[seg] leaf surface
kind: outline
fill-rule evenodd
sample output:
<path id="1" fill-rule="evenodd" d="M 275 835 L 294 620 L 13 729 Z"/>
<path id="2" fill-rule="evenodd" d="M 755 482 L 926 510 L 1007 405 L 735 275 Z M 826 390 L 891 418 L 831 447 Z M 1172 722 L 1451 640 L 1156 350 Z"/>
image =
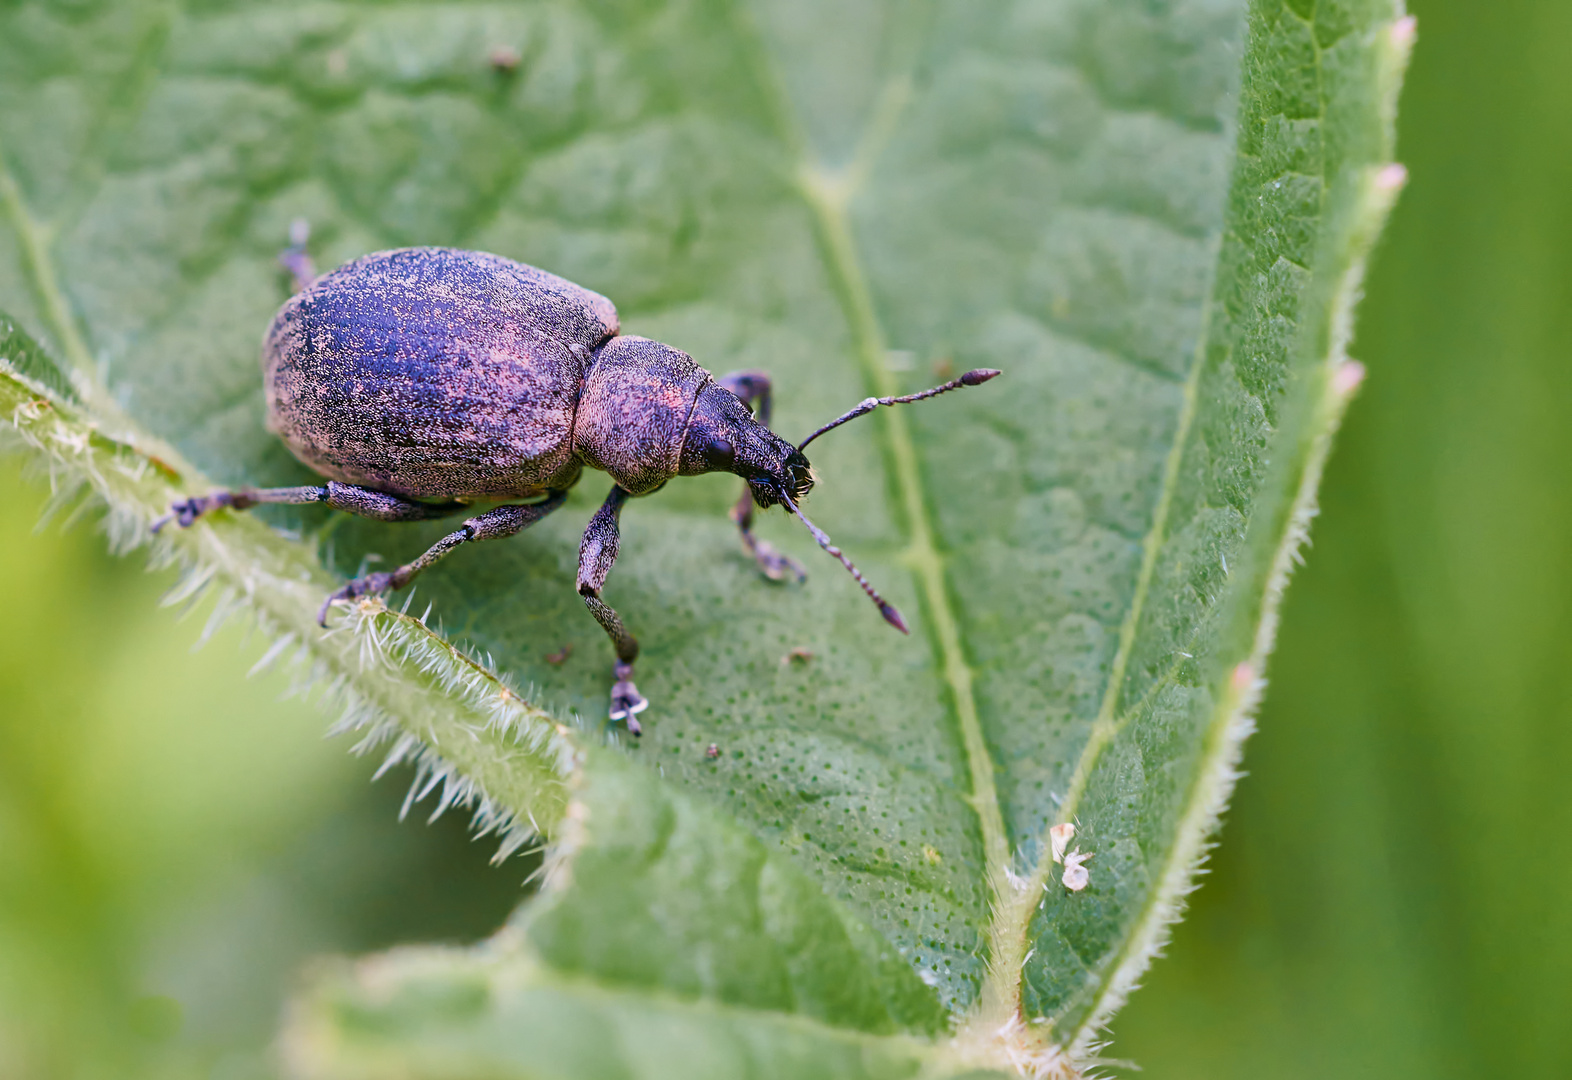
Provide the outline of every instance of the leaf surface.
<path id="1" fill-rule="evenodd" d="M 585 786 L 558 846 L 565 881 L 519 913 L 522 932 L 545 960 L 558 970 L 588 973 L 605 983 L 712 999 L 736 1006 L 795 1014 L 868 1032 L 943 1031 L 946 1018 L 927 986 L 895 950 L 824 893 L 786 855 L 772 851 L 748 832 L 635 764 L 609 754 L 585 770 Z"/>
<path id="2" fill-rule="evenodd" d="M 561 977 L 505 936 L 481 951 L 406 949 L 320 972 L 309 996 L 296 1005 L 298 1016 L 282 1049 L 293 1074 L 306 1077 L 498 1078 L 530 1080 L 569 1076 L 726 1078 L 849 1080 L 900 1080 L 934 1073 L 933 1048 L 915 1039 L 865 1036 L 778 1013 L 752 1011 L 614 990 Z M 936 1073 L 976 1080 L 1004 1075 L 959 1067 Z"/>
<path id="3" fill-rule="evenodd" d="M 351 696 L 351 717 L 444 784 L 442 803 L 480 799 L 484 823 L 563 836 L 558 880 L 520 925 L 555 976 L 798 1014 L 840 1031 L 931 1033 L 944 1010 L 980 1062 L 1080 1060 L 1160 940 L 1224 802 L 1270 643 L 1275 603 L 1309 514 L 1327 439 L 1357 379 L 1343 356 L 1362 262 L 1401 179 L 1390 170 L 1391 108 L 1412 28 L 1392 2 L 782 3 L 112 6 L 67 15 L 25 5 L 0 16 L 0 151 L 10 232 L 0 232 L 0 306 L 75 370 L 87 407 L 26 421 L 116 431 L 113 460 L 163 464 L 131 486 L 76 465 L 111 506 L 142 527 L 178 487 L 310 482 L 263 425 L 256 341 L 289 287 L 275 259 L 294 218 L 308 218 L 323 267 L 376 248 L 427 242 L 487 249 L 550 269 L 615 299 L 626 330 L 676 344 L 713 371 L 764 367 L 775 377 L 775 428 L 796 439 L 867 394 L 908 393 L 975 365 L 1005 370 L 988 386 L 863 420 L 816 442 L 812 515 L 909 616 L 912 637 L 889 632 L 846 576 L 778 513 L 760 531 L 810 567 L 802 587 L 761 580 L 726 518 L 736 478 L 688 478 L 629 506 L 608 597 L 643 642 L 638 684 L 653 703 L 639 744 L 599 750 L 612 652 L 574 592 L 578 532 L 609 484 L 592 473 L 564 509 L 517 539 L 460 552 L 419 581 L 417 599 L 451 634 L 365 604 L 336 635 L 308 625 L 329 576 L 410 559 L 452 525 L 389 526 L 303 509 L 214 518 L 167 543 L 234 589 Z M 1055 823 L 1074 822 L 1091 884 L 1064 889 L 1046 835 Z"/>

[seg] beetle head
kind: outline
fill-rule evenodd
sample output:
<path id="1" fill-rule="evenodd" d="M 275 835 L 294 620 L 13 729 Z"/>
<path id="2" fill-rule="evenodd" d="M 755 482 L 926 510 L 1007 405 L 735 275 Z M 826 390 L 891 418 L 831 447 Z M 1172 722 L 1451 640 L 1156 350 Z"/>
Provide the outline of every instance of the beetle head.
<path id="1" fill-rule="evenodd" d="M 816 438 L 879 407 L 918 402 L 965 387 L 979 386 L 1001 373 L 993 369 L 975 369 L 936 387 L 910 395 L 866 398 L 852 409 L 813 432 L 797 448 L 786 442 L 755 420 L 750 409 L 728 390 L 710 381 L 699 391 L 686 428 L 679 473 L 689 475 L 725 470 L 745 477 L 754 500 L 762 508 L 780 504 L 800 520 L 821 547 L 843 565 L 892 626 L 904 633 L 910 632 L 900 612 L 880 594 L 828 536 L 808 519 L 798 505 L 817 479 L 801 450 Z"/>
<path id="2" fill-rule="evenodd" d="M 728 470 L 745 478 L 754 502 L 763 509 L 780 504 L 800 520 L 824 550 L 840 562 L 879 609 L 885 620 L 905 634 L 910 632 L 898 609 L 886 601 L 828 536 L 803 514 L 798 504 L 811 490 L 817 478 L 802 451 L 768 430 L 736 396 L 718 384 L 708 383 L 699 393 L 689 419 L 681 457 L 681 473 L 687 475 Z"/>
<path id="3" fill-rule="evenodd" d="M 807 459 L 800 451 L 756 420 L 748 406 L 721 385 L 711 382 L 700 391 L 689 419 L 680 462 L 679 475 L 691 475 L 719 471 L 729 471 L 746 479 L 756 505 L 765 508 L 804 498 L 817 480 Z"/>

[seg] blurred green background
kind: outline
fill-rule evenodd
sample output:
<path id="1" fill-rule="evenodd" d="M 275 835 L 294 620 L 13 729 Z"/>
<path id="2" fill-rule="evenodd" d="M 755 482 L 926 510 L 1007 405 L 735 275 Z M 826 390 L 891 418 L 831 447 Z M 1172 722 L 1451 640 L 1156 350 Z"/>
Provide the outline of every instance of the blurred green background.
<path id="1" fill-rule="evenodd" d="M 1413 0 L 1421 34 L 1402 103 L 1399 152 L 1412 177 L 1374 265 L 1353 351 L 1371 370 L 1330 465 L 1307 565 L 1290 591 L 1267 699 L 1211 872 L 1170 949 L 1116 1023 L 1110 1056 L 1134 1059 L 1161 1078 L 1572 1077 L 1572 342 L 1572 6 L 1561 0 Z"/>
<path id="2" fill-rule="evenodd" d="M 331 713 L 317 703 L 282 699 L 292 684 L 287 671 L 245 678 L 266 645 L 232 623 L 194 653 L 211 604 L 201 604 L 181 623 L 158 603 L 174 575 L 142 573 L 140 559 L 115 560 L 91 525 L 35 531 L 44 489 L 23 483 L 15 457 L 0 463 L 0 718 L 0 1079 L 194 1077 L 235 1080 L 272 1076 L 268 1051 L 284 993 L 311 956 L 325 952 L 362 952 L 414 940 L 471 941 L 497 928 L 539 857 L 515 857 L 498 870 L 487 865 L 495 840 L 471 841 L 464 813 L 451 811 L 430 828 L 418 804 L 402 825 L 396 819 L 410 779 L 407 770 L 368 784 L 376 760 L 349 757 L 349 739 L 323 740 Z"/>
<path id="3" fill-rule="evenodd" d="M 1291 591 L 1267 704 L 1213 868 L 1170 949 L 1116 1023 L 1109 1056 L 1139 1062 L 1149 1078 L 1572 1076 L 1572 423 L 1572 20 L 1572 6 L 1555 0 L 1416 0 L 1421 38 L 1403 103 L 1401 151 L 1413 177 L 1373 271 L 1354 351 L 1372 370 L 1331 465 L 1309 562 Z M 281 698 L 287 676 L 243 677 L 262 648 L 232 627 L 192 654 L 204 612 L 178 625 L 155 601 L 171 579 L 107 557 L 91 526 L 32 533 L 44 495 L 0 462 L 0 814 L 0 1077 L 157 1075 L 261 1077 L 281 991 L 311 954 L 364 951 L 402 940 L 468 940 L 490 931 L 517 899 L 529 860 L 488 868 L 490 842 L 470 842 L 460 813 L 427 828 L 419 811 L 397 823 L 407 773 L 368 785 L 371 765 L 320 739 L 324 711 Z"/>

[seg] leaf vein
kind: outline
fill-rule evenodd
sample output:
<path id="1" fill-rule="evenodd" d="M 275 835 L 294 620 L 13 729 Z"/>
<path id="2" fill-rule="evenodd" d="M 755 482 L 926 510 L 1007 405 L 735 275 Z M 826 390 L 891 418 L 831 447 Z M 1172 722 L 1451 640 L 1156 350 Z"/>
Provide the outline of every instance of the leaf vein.
<path id="1" fill-rule="evenodd" d="M 875 159 L 891 137 L 910 95 L 918 44 L 913 34 L 897 68 L 888 76 L 848 169 L 832 172 L 817 164 L 761 39 L 741 5 L 735 5 L 735 18 L 761 86 L 771 103 L 779 133 L 797 161 L 797 187 L 812 216 L 827 269 L 848 322 L 864 378 L 875 396 L 892 396 L 900 392 L 886 362 L 886 339 L 846 216 L 847 205 L 871 172 Z M 935 531 L 912 435 L 901 410 L 886 410 L 881 417 L 886 455 L 893 466 L 895 483 L 910 536 L 901 560 L 917 574 L 926 618 L 937 642 L 944 680 L 948 685 L 966 759 L 970 789 L 967 801 L 977 815 L 989 888 L 994 908 L 1010 896 L 1010 852 L 991 757 L 977 709 L 971 672 L 947 586 L 945 560 L 934 539 Z M 998 943 L 990 936 L 986 943 L 990 960 L 998 954 Z"/>
<path id="2" fill-rule="evenodd" d="M 1168 520 L 1197 406 L 1199 381 L 1204 364 L 1210 307 L 1206 306 L 1184 386 L 1181 407 L 1149 530 L 1143 542 L 1143 557 L 1132 596 L 1120 629 L 1120 639 L 1098 713 L 1076 765 L 1070 785 L 1054 819 L 1055 824 L 1072 821 L 1095 766 L 1123 724 L 1115 714 L 1145 603 L 1155 575 L 1159 555 L 1167 536 Z M 1019 1013 L 1029 922 L 1052 868 L 1051 845 L 1046 832 L 1040 841 L 1037 862 L 1029 877 L 1002 898 L 996 910 L 991 938 L 1000 943 L 1001 951 L 990 971 L 990 983 L 998 979 L 1001 985 L 986 989 L 976 1025 L 981 1031 L 1011 1022 Z"/>

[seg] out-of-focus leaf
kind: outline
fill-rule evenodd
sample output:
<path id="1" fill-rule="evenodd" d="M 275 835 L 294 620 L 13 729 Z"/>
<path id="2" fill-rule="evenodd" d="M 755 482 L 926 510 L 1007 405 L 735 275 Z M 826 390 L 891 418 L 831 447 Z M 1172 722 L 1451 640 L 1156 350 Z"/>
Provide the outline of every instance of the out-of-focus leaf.
<path id="1" fill-rule="evenodd" d="M 902 1080 L 919 1076 L 985 1078 L 1004 1074 L 972 1069 L 963 1063 L 938 1061 L 931 1045 L 909 1038 L 871 1037 L 780 1014 L 686 1002 L 601 987 L 555 974 L 506 936 L 478 953 L 439 949 L 402 950 L 320 972 L 310 993 L 294 1004 L 294 1017 L 282 1050 L 293 1074 L 305 1078 L 493 1078 L 619 1077 L 640 1080 L 663 1077 L 852 1080 Z"/>

